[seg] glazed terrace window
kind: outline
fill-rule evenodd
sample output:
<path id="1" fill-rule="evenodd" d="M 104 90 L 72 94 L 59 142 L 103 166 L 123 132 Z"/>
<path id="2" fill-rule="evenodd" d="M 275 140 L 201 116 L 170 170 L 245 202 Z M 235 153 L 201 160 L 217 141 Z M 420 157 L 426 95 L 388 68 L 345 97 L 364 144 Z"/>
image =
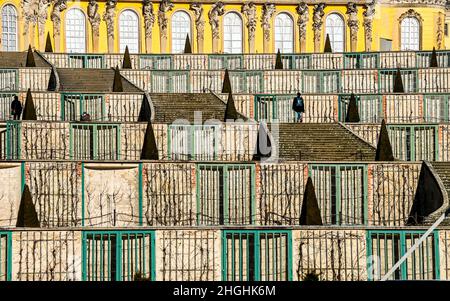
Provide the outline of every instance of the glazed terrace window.
<path id="1" fill-rule="evenodd" d="M 76 53 L 82 53 L 86 52 L 86 22 L 84 13 L 79 9 L 70 9 L 66 14 L 66 26 L 65 30 L 66 34 L 66 51 Z"/>
<path id="2" fill-rule="evenodd" d="M 199 225 L 250 224 L 254 223 L 255 209 L 255 166 L 250 164 L 241 164 L 237 165 L 231 164 L 198 164 L 197 169 L 197 221 Z"/>
<path id="3" fill-rule="evenodd" d="M 365 224 L 367 215 L 367 166 L 363 165 L 355 165 L 351 164 L 347 165 L 312 164 L 309 171 L 313 181 L 321 215 L 323 224 L 356 225 L 361 224 Z"/>
<path id="4" fill-rule="evenodd" d="M 169 139 L 168 143 L 169 153 L 169 158 L 175 160 L 217 160 L 217 150 L 219 142 L 218 139 L 219 129 L 218 125 L 169 125 Z"/>
<path id="5" fill-rule="evenodd" d="M 438 127 L 434 125 L 387 125 L 389 135 L 394 154 L 394 157 L 400 160 L 413 161 L 425 160 L 434 161 L 438 159 Z"/>
<path id="6" fill-rule="evenodd" d="M 83 233 L 83 252 L 82 256 L 83 264 L 82 279 L 86 281 L 129 281 L 143 279 L 155 280 L 155 242 L 154 233 L 151 231 L 87 231 Z"/>
<path id="7" fill-rule="evenodd" d="M 224 19 L 223 31 L 224 37 L 224 53 L 242 53 L 243 51 L 242 46 L 243 40 L 242 36 L 243 28 L 242 20 L 238 14 L 233 12 L 225 14 Z"/>
<path id="8" fill-rule="evenodd" d="M 172 53 L 183 53 L 187 35 L 191 36 L 190 30 L 191 26 L 191 20 L 189 16 L 186 12 L 182 11 L 176 11 L 172 16 Z"/>
<path id="9" fill-rule="evenodd" d="M 71 124 L 70 133 L 70 157 L 74 160 L 118 160 L 120 157 L 120 129 L 118 124 L 89 124 L 75 123 Z"/>
<path id="10" fill-rule="evenodd" d="M 17 26 L 18 22 L 17 11 L 13 5 L 8 4 L 3 7 L 2 12 L 2 43 L 4 51 L 17 51 L 17 45 L 18 41 L 17 36 L 18 28 Z"/>
<path id="11" fill-rule="evenodd" d="M 105 111 L 104 104 L 104 95 L 92 94 L 66 93 L 61 94 L 62 108 L 62 114 L 61 119 L 67 121 L 78 121 L 82 120 L 82 115 L 85 113 L 89 114 L 90 121 L 102 121 L 105 119 L 104 112 Z"/>
<path id="12" fill-rule="evenodd" d="M 222 255 L 223 269 L 222 280 L 227 281 L 285 281 L 292 280 L 292 252 L 291 231 L 269 231 L 247 230 L 240 231 L 234 230 L 232 231 L 223 231 L 222 238 Z"/>
<path id="13" fill-rule="evenodd" d="M 330 40 L 333 53 L 334 52 L 345 52 L 345 26 L 343 18 L 339 14 L 333 13 L 328 15 L 325 22 L 325 38 L 328 33 Z"/>
<path id="14" fill-rule="evenodd" d="M 11 104 L 14 100 L 14 99 L 17 94 L 15 93 L 0 93 L 0 120 L 7 120 L 12 119 L 11 110 Z"/>
<path id="15" fill-rule="evenodd" d="M 134 11 L 130 10 L 125 10 L 120 14 L 119 19 L 119 47 L 121 53 L 125 52 L 126 45 L 128 46 L 130 53 L 139 53 L 139 24 L 138 17 Z"/>
<path id="16" fill-rule="evenodd" d="M 401 29 L 401 50 L 420 50 L 420 24 L 418 19 L 414 17 L 407 17 L 402 20 L 400 25 Z"/>
<path id="17" fill-rule="evenodd" d="M 369 280 L 380 280 L 394 265 L 414 244 L 423 235 L 424 231 L 368 231 L 368 263 L 372 265 L 373 273 L 368 274 Z M 428 236 L 424 242 L 411 254 L 393 274 L 389 280 L 432 280 L 439 279 L 439 264 L 438 233 L 434 232 Z"/>
<path id="18" fill-rule="evenodd" d="M 294 53 L 294 43 L 293 39 L 294 35 L 294 27 L 292 18 L 288 14 L 284 13 L 281 13 L 276 16 L 274 28 L 275 32 L 275 52 L 279 49 L 281 53 Z"/>
<path id="19" fill-rule="evenodd" d="M 360 118 L 360 122 L 373 123 L 380 123 L 383 115 L 382 106 L 382 99 L 381 95 L 355 95 L 356 100 L 359 114 Z M 339 121 L 344 122 L 346 118 L 351 95 L 339 95 Z"/>
<path id="20" fill-rule="evenodd" d="M 7 281 L 11 280 L 12 256 L 11 246 L 12 242 L 11 233 L 9 232 L 0 232 L 0 281 Z"/>

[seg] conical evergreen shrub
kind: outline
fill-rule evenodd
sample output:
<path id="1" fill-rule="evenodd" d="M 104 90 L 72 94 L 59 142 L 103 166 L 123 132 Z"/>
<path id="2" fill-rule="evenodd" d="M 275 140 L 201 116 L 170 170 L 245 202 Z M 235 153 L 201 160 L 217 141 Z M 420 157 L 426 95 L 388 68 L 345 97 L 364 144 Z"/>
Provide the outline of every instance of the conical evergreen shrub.
<path id="1" fill-rule="evenodd" d="M 116 67 L 114 70 L 114 79 L 112 92 L 123 92 L 122 78 L 120 74 L 120 72 L 118 66 L 116 66 Z"/>
<path id="2" fill-rule="evenodd" d="M 331 40 L 330 42 L 329 34 L 327 34 L 324 48 L 324 53 L 332 53 Z"/>
<path id="3" fill-rule="evenodd" d="M 383 118 L 382 122 L 379 136 L 377 145 L 375 161 L 393 161 L 395 160 L 389 137 L 388 131 L 386 125 L 385 121 Z"/>
<path id="4" fill-rule="evenodd" d="M 270 158 L 272 155 L 272 149 L 270 137 L 268 133 L 267 125 L 263 122 L 260 122 L 258 129 L 258 134 L 256 144 L 256 152 L 253 156 L 252 160 L 255 161 L 260 161 L 264 158 Z"/>
<path id="5" fill-rule="evenodd" d="M 155 137 L 153 128 L 151 122 L 149 122 L 148 121 L 146 130 L 142 149 L 140 159 L 143 160 L 158 160 L 158 151 Z"/>
<path id="6" fill-rule="evenodd" d="M 47 90 L 50 91 L 56 91 L 57 87 L 57 81 L 55 72 L 55 68 L 52 68 L 51 73 L 49 79 L 48 86 Z"/>
<path id="7" fill-rule="evenodd" d="M 128 46 L 126 46 L 124 54 L 122 68 L 125 69 L 132 69 L 132 64 L 130 55 L 129 51 Z"/>
<path id="8" fill-rule="evenodd" d="M 35 207 L 32 201 L 32 197 L 28 185 L 25 184 L 22 194 L 17 218 L 16 227 L 33 227 L 37 228 L 40 227 L 40 223 L 38 217 Z"/>
<path id="9" fill-rule="evenodd" d="M 138 122 L 150 122 L 151 120 L 151 110 L 149 102 L 146 94 L 144 94 L 140 110 L 138 118 Z"/>
<path id="10" fill-rule="evenodd" d="M 275 68 L 275 69 L 279 70 L 283 69 L 283 63 L 280 51 L 280 49 L 278 49 L 276 57 Z"/>
<path id="11" fill-rule="evenodd" d="M 360 120 L 357 103 L 355 95 L 352 93 L 350 97 L 349 105 L 348 105 L 346 118 L 345 119 L 346 122 L 360 122 Z"/>
<path id="12" fill-rule="evenodd" d="M 36 67 L 36 65 L 32 48 L 31 49 L 31 45 L 30 44 L 28 50 L 27 54 L 25 67 Z"/>
<path id="13" fill-rule="evenodd" d="M 225 69 L 224 80 L 223 79 L 222 93 L 232 93 L 231 84 L 230 80 L 229 75 L 228 69 Z"/>
<path id="14" fill-rule="evenodd" d="M 430 60 L 430 67 L 438 67 L 438 63 L 436 51 L 434 46 L 433 49 Z"/>
<path id="15" fill-rule="evenodd" d="M 30 89 L 28 89 L 26 96 L 25 106 L 24 107 L 22 116 L 22 120 L 37 120 L 37 117 L 33 99 L 32 94 Z"/>
<path id="16" fill-rule="evenodd" d="M 47 34 L 45 48 L 45 52 L 50 53 L 54 52 L 53 51 L 50 35 L 49 31 Z"/>
<path id="17" fill-rule="evenodd" d="M 192 53 L 192 49 L 189 35 L 186 36 L 184 51 L 185 54 L 190 54 Z"/>
<path id="18" fill-rule="evenodd" d="M 239 119 L 240 116 L 235 107 L 234 99 L 233 98 L 232 93 L 229 93 L 225 112 L 224 121 L 230 120 L 234 120 Z"/>
<path id="19" fill-rule="evenodd" d="M 307 183 L 305 189 L 302 206 L 301 210 L 300 221 L 300 225 L 323 225 L 322 220 L 319 208 L 314 186 L 311 177 L 308 177 Z"/>
<path id="20" fill-rule="evenodd" d="M 404 93 L 404 88 L 402 79 L 400 70 L 398 67 L 396 73 L 394 80 L 394 84 L 393 91 L 395 93 Z"/>

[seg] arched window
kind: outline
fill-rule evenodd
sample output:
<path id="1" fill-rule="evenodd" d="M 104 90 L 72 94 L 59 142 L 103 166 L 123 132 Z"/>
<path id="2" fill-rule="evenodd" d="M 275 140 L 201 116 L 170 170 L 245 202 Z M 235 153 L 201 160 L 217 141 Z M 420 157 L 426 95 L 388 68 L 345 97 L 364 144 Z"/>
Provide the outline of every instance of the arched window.
<path id="1" fill-rule="evenodd" d="M 183 53 L 187 34 L 191 37 L 190 29 L 191 27 L 191 21 L 190 17 L 186 12 L 182 11 L 176 11 L 172 16 L 172 53 Z"/>
<path id="2" fill-rule="evenodd" d="M 345 26 L 343 18 L 339 14 L 333 13 L 327 16 L 325 25 L 326 29 L 325 39 L 328 33 L 330 40 L 333 53 L 334 52 L 345 52 Z"/>
<path id="3" fill-rule="evenodd" d="M 238 14 L 232 12 L 226 14 L 224 18 L 224 34 L 224 53 L 242 53 L 242 40 L 243 42 L 242 33 L 243 29 L 242 20 Z"/>
<path id="4" fill-rule="evenodd" d="M 124 10 L 119 17 L 119 46 L 120 52 L 124 52 L 127 45 L 130 52 L 133 53 L 139 53 L 139 26 L 138 17 L 136 13 L 131 10 Z"/>
<path id="5" fill-rule="evenodd" d="M 281 13 L 276 16 L 275 21 L 275 51 L 278 51 L 279 48 L 281 53 L 293 53 L 294 44 L 293 37 L 294 33 L 293 20 L 287 13 Z"/>
<path id="6" fill-rule="evenodd" d="M 401 24 L 401 50 L 420 50 L 420 24 L 418 19 L 414 17 L 407 17 L 402 19 Z"/>
<path id="7" fill-rule="evenodd" d="M 2 10 L 2 43 L 4 51 L 17 51 L 17 12 L 13 5 L 5 5 Z"/>
<path id="8" fill-rule="evenodd" d="M 66 42 L 66 51 L 74 53 L 82 53 L 86 52 L 86 30 L 85 17 L 83 12 L 79 9 L 70 9 L 66 14 L 65 28 Z"/>

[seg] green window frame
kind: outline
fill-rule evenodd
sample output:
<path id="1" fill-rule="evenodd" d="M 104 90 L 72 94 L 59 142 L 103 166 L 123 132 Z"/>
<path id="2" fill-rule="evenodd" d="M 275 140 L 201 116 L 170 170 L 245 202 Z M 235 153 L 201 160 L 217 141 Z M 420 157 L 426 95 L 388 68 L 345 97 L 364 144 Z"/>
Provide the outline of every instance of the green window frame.
<path id="1" fill-rule="evenodd" d="M 208 55 L 208 69 L 211 70 L 219 70 L 228 69 L 230 70 L 243 69 L 243 55 L 237 54 L 210 54 L 212 55 Z"/>
<path id="2" fill-rule="evenodd" d="M 341 93 L 341 71 L 330 71 L 304 71 L 301 73 L 302 83 L 302 93 Z"/>
<path id="3" fill-rule="evenodd" d="M 280 122 L 295 122 L 296 120 L 295 112 L 292 109 L 292 102 L 295 95 L 289 95 L 256 94 L 254 98 L 254 117 L 257 121 L 261 120 L 265 120 L 267 122 L 272 122 L 277 119 Z"/>
<path id="4" fill-rule="evenodd" d="M 393 93 L 394 84 L 395 78 L 397 71 L 396 69 L 382 69 L 378 71 L 378 85 L 379 89 L 378 90 L 380 94 L 387 93 Z M 418 82 L 418 69 L 401 69 L 400 72 L 402 79 L 405 93 L 410 93 L 417 92 L 419 87 Z"/>
<path id="5" fill-rule="evenodd" d="M 190 92 L 190 75 L 189 71 L 165 71 L 158 70 L 151 72 L 151 86 L 152 92 L 157 93 L 186 93 Z M 185 86 L 179 86 L 180 83 Z M 184 80 L 179 81 L 180 78 Z"/>
<path id="6" fill-rule="evenodd" d="M 357 95 L 355 94 L 356 101 L 358 105 L 358 110 L 360 118 L 360 122 L 365 123 L 379 123 L 383 118 L 383 103 L 381 95 L 373 94 L 367 94 Z M 340 122 L 345 122 L 348 107 L 351 95 L 349 94 L 340 94 L 339 96 L 338 117 Z"/>
<path id="7" fill-rule="evenodd" d="M 204 160 L 208 161 L 213 160 L 217 160 L 218 156 L 219 134 L 220 134 L 218 125 L 180 125 L 172 124 L 168 126 L 168 156 L 169 160 Z"/>
<path id="8" fill-rule="evenodd" d="M 377 280 L 387 273 L 425 232 L 425 231 L 390 230 L 386 231 L 371 230 L 367 232 L 367 256 L 368 280 Z M 393 274 L 391 280 L 437 280 L 440 278 L 439 249 L 439 235 L 437 230 L 431 233 L 427 238 L 400 266 Z"/>
<path id="9" fill-rule="evenodd" d="M 19 89 L 19 73 L 17 69 L 11 69 L 1 68 L 0 71 L 0 91 L 18 91 Z"/>
<path id="10" fill-rule="evenodd" d="M 432 54 L 432 52 L 430 51 L 420 51 L 422 52 L 417 52 L 416 55 L 417 68 L 429 68 L 430 66 L 430 62 Z M 450 67 L 450 51 L 436 51 L 436 55 L 439 67 L 442 68 Z"/>
<path id="11" fill-rule="evenodd" d="M 0 120 L 9 120 L 12 118 L 11 109 L 11 104 L 14 99 L 15 96 L 17 96 L 17 93 L 0 92 Z"/>
<path id="12" fill-rule="evenodd" d="M 6 158 L 11 160 L 20 159 L 21 159 L 21 121 L 11 120 L 10 120 L 6 122 Z"/>
<path id="13" fill-rule="evenodd" d="M 239 71 L 235 70 L 229 72 L 229 75 L 233 93 L 260 93 L 263 91 L 264 83 L 264 76 L 262 71 Z"/>
<path id="14" fill-rule="evenodd" d="M 378 69 L 380 64 L 380 62 L 379 53 L 357 53 L 352 52 L 348 53 L 344 53 L 344 69 Z"/>
<path id="15" fill-rule="evenodd" d="M 283 64 L 283 69 L 294 70 L 299 70 L 310 69 L 312 64 L 312 58 L 311 54 L 299 54 L 301 55 L 293 54 L 281 54 L 281 56 Z M 275 61 L 274 64 L 275 66 Z"/>
<path id="16" fill-rule="evenodd" d="M 424 122 L 449 122 L 449 102 L 448 95 L 442 94 L 424 94 L 423 99 L 424 102 L 423 109 Z"/>
<path id="17" fill-rule="evenodd" d="M 155 280 L 155 235 L 154 231 L 83 231 L 83 235 L 82 246 L 83 250 L 82 257 L 82 281 L 126 281 L 137 280 L 134 278 L 139 277 Z"/>
<path id="18" fill-rule="evenodd" d="M 388 131 L 391 144 L 393 148 L 394 157 L 401 160 L 410 161 L 416 161 L 425 160 L 434 161 L 439 158 L 438 129 L 438 125 L 421 125 L 399 124 L 392 124 L 387 126 Z M 431 132 L 433 137 L 428 137 L 427 132 Z M 426 135 L 419 135 L 423 132 Z M 430 150 L 430 146 L 434 147 Z M 423 142 L 420 144 L 417 142 Z"/>
<path id="19" fill-rule="evenodd" d="M 0 231 L 0 281 L 11 281 L 12 271 L 12 237 L 11 232 Z"/>
<path id="20" fill-rule="evenodd" d="M 197 215 L 197 225 L 205 225 L 254 224 L 255 212 L 255 164 L 197 164 L 196 175 Z"/>
<path id="21" fill-rule="evenodd" d="M 89 68 L 98 69 L 105 68 L 105 62 L 104 55 L 94 54 L 68 54 L 68 67 L 71 68 Z"/>
<path id="22" fill-rule="evenodd" d="M 161 70 L 173 70 L 173 56 L 171 55 L 151 55 L 147 54 L 145 55 L 139 55 L 139 65 L 140 69 Z"/>
<path id="23" fill-rule="evenodd" d="M 222 233 L 222 281 L 292 281 L 292 244 L 291 231 L 287 230 L 224 230 Z"/>
<path id="24" fill-rule="evenodd" d="M 367 164 L 309 164 L 308 169 L 309 176 L 312 178 L 321 213 L 323 224 L 344 225 L 366 225 L 368 222 L 368 171 Z"/>
<path id="25" fill-rule="evenodd" d="M 104 123 L 70 123 L 70 158 L 73 160 L 119 160 L 121 155 L 120 152 L 121 143 L 120 138 L 120 124 Z"/>
<path id="26" fill-rule="evenodd" d="M 91 122 L 92 121 L 96 122 L 105 120 L 105 106 L 104 95 L 100 94 L 93 94 L 71 93 L 61 93 L 61 120 L 66 121 L 77 121 L 81 120 L 81 115 L 85 112 L 89 114 L 91 118 Z"/>

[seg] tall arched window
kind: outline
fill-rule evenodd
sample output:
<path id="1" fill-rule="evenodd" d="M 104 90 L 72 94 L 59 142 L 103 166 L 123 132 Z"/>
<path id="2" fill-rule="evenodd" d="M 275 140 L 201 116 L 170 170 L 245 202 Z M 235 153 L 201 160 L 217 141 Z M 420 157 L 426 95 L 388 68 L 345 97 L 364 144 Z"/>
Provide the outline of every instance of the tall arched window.
<path id="1" fill-rule="evenodd" d="M 4 51 L 17 51 L 17 12 L 13 5 L 8 5 L 3 6 L 2 13 L 2 43 Z"/>
<path id="2" fill-rule="evenodd" d="M 345 52 L 345 26 L 343 18 L 339 14 L 333 13 L 327 16 L 325 24 L 326 29 L 325 32 L 325 39 L 328 33 L 330 40 L 333 52 Z"/>
<path id="3" fill-rule="evenodd" d="M 293 53 L 294 44 L 293 37 L 294 33 L 293 20 L 287 13 L 281 13 L 276 16 L 275 21 L 275 51 L 278 51 L 279 48 L 281 53 Z"/>
<path id="4" fill-rule="evenodd" d="M 133 53 L 139 53 L 139 23 L 137 14 L 131 10 L 124 10 L 119 17 L 119 46 L 120 52 L 124 52 L 127 45 L 130 52 Z"/>
<path id="5" fill-rule="evenodd" d="M 224 17 L 224 28 L 223 32 L 224 36 L 224 53 L 242 53 L 242 42 L 243 40 L 242 35 L 243 27 L 242 20 L 238 14 L 233 12 L 229 12 Z"/>
<path id="6" fill-rule="evenodd" d="M 401 50 L 420 50 L 420 24 L 418 19 L 414 17 L 407 17 L 402 19 L 401 24 Z"/>
<path id="7" fill-rule="evenodd" d="M 191 27 L 191 21 L 190 17 L 186 12 L 182 11 L 176 11 L 172 16 L 172 53 L 183 53 L 187 34 L 191 37 L 190 29 Z"/>
<path id="8" fill-rule="evenodd" d="M 82 53 L 86 52 L 86 31 L 85 16 L 83 12 L 79 9 L 70 9 L 66 14 L 65 26 L 66 44 L 66 51 L 74 53 Z"/>

